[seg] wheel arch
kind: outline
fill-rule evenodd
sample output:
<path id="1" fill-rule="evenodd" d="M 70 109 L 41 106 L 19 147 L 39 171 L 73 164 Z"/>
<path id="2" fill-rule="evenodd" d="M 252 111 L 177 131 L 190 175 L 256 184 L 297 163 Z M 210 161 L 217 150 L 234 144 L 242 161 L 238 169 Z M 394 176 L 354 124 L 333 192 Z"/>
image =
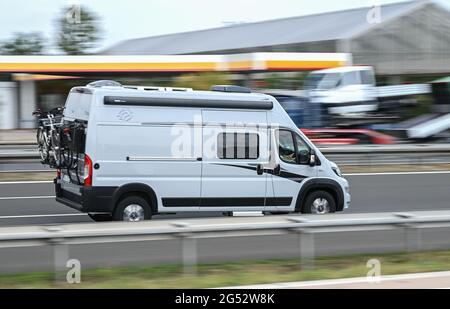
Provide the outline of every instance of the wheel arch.
<path id="1" fill-rule="evenodd" d="M 314 191 L 321 190 L 325 191 L 331 194 L 335 200 L 336 204 L 336 211 L 342 211 L 344 207 L 344 194 L 342 189 L 338 182 L 332 179 L 328 178 L 314 178 L 307 181 L 301 188 L 298 195 L 295 208 L 295 212 L 300 212 L 306 198 L 310 193 Z"/>
<path id="2" fill-rule="evenodd" d="M 123 198 L 134 194 L 143 196 L 149 203 L 153 214 L 156 214 L 158 211 L 158 206 L 157 197 L 155 191 L 151 187 L 146 184 L 140 183 L 128 183 L 116 189 L 113 195 L 113 204 L 115 209 L 119 201 Z"/>

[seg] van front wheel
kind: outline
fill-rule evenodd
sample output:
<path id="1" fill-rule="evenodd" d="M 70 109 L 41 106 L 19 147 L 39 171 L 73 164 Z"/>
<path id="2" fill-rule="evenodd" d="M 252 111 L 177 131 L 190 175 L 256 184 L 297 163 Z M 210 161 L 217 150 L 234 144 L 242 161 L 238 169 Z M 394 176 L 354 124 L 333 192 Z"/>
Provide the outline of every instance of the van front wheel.
<path id="1" fill-rule="evenodd" d="M 332 213 L 336 211 L 336 203 L 332 195 L 325 191 L 319 190 L 313 192 L 308 195 L 305 201 L 302 212 L 305 213 L 321 214 Z"/>
<path id="2" fill-rule="evenodd" d="M 151 208 L 148 203 L 145 199 L 139 196 L 130 196 L 121 200 L 118 204 L 114 212 L 113 218 L 115 221 L 119 221 L 136 222 L 151 219 Z"/>

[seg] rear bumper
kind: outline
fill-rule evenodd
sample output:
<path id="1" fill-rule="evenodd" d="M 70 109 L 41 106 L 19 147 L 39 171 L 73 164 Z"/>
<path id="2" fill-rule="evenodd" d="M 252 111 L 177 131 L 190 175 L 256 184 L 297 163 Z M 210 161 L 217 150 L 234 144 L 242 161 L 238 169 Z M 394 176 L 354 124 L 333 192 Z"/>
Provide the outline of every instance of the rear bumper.
<path id="1" fill-rule="evenodd" d="M 113 197 L 116 187 L 85 187 L 81 186 L 75 187 L 75 190 L 65 190 L 61 184 L 61 180 L 55 178 L 54 183 L 55 185 L 56 201 L 81 212 L 101 212 L 112 213 L 114 208 Z"/>

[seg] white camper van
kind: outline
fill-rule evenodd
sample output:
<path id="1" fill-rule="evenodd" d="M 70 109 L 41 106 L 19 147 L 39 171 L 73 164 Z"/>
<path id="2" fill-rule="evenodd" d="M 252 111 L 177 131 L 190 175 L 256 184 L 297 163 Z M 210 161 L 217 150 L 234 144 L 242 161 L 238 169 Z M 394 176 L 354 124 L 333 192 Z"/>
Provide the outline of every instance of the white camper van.
<path id="1" fill-rule="evenodd" d="M 62 160 L 55 183 L 56 201 L 89 214 L 95 220 L 141 221 L 163 213 L 219 211 L 224 213 L 247 211 L 274 213 L 296 212 L 321 214 L 343 210 L 350 205 L 349 186 L 334 163 L 329 161 L 301 132 L 274 98 L 264 94 L 251 93 L 250 89 L 234 86 L 213 86 L 210 91 L 194 91 L 190 89 L 124 86 L 114 82 L 98 81 L 85 86 L 72 88 L 65 104 L 63 131 Z"/>

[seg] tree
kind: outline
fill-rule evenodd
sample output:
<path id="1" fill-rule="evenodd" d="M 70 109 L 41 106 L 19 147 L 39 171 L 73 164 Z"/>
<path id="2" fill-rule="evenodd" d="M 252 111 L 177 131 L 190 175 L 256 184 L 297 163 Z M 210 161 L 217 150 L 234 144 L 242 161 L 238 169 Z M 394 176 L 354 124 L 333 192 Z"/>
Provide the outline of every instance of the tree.
<path id="1" fill-rule="evenodd" d="M 101 39 L 99 24 L 99 20 L 97 15 L 87 9 L 86 7 L 78 5 L 74 5 L 65 8 L 62 14 L 57 21 L 58 30 L 57 37 L 57 46 L 65 53 L 70 55 L 87 54 L 93 48 L 97 46 L 96 43 Z"/>
<path id="2" fill-rule="evenodd" d="M 6 55 L 33 55 L 42 54 L 44 47 L 44 39 L 40 33 L 33 32 L 31 33 L 15 33 L 12 39 L 3 42 L 0 47 L 0 53 Z"/>
<path id="3" fill-rule="evenodd" d="M 212 85 L 231 84 L 230 80 L 229 75 L 225 73 L 215 72 L 205 72 L 201 73 L 194 73 L 181 75 L 175 78 L 171 86 L 178 87 L 183 87 L 192 88 L 198 90 L 208 90 Z"/>

